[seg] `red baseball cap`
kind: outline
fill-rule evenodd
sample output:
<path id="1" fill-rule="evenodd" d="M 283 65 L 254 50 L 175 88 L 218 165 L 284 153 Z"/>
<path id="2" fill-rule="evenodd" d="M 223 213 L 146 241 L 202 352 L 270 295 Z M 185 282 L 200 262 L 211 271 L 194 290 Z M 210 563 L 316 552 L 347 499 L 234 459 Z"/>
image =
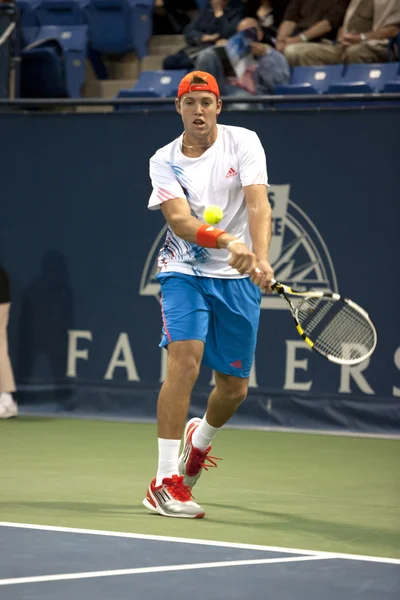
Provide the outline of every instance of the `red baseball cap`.
<path id="1" fill-rule="evenodd" d="M 196 91 L 207 91 L 215 94 L 218 99 L 220 95 L 218 84 L 214 76 L 209 73 L 201 71 L 193 71 L 184 76 L 180 82 L 177 95 L 178 99 L 182 97 L 185 94 Z M 192 83 L 193 77 L 198 77 L 203 79 L 206 83 Z"/>

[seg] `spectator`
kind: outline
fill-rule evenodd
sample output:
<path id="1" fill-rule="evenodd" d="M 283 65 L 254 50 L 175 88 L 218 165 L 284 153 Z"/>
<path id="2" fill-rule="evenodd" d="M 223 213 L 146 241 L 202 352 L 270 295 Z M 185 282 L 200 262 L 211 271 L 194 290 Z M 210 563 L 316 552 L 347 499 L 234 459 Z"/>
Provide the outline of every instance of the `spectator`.
<path id="1" fill-rule="evenodd" d="M 9 316 L 10 304 L 10 288 L 8 275 L 4 267 L 0 266 L 0 418 L 7 418 L 16 416 L 18 413 L 18 407 L 11 394 L 15 391 L 15 385 L 13 373 L 8 353 L 7 328 Z"/>
<path id="2" fill-rule="evenodd" d="M 237 26 L 242 17 L 244 9 L 242 4 L 236 0 L 211 0 L 200 12 L 197 18 L 185 29 L 185 38 L 187 46 L 174 55 L 167 56 L 163 64 L 163 69 L 194 69 L 194 59 L 203 49 L 214 45 L 217 40 L 226 39 L 234 34 Z"/>
<path id="3" fill-rule="evenodd" d="M 197 9 L 197 5 L 195 0 L 155 0 L 153 11 L 153 35 L 172 34 L 182 34 L 183 30 L 190 22 L 193 14 Z"/>
<path id="4" fill-rule="evenodd" d="M 339 32 L 338 41 L 339 48 L 342 52 L 342 61 L 348 63 L 358 63 L 387 62 L 389 57 L 389 38 L 397 36 L 400 31 L 400 0 L 373 0 L 372 18 L 367 28 L 363 27 L 357 32 L 357 24 L 362 22 L 363 8 L 371 2 L 363 0 L 351 0 L 345 18 L 342 30 Z"/>
<path id="5" fill-rule="evenodd" d="M 272 32 L 275 34 L 283 19 L 286 8 L 289 3 L 289 0 L 242 0 L 245 6 L 244 16 L 247 17 L 256 18 L 264 30 L 264 33 L 268 34 Z"/>
<path id="6" fill-rule="evenodd" d="M 276 85 L 288 82 L 290 77 L 289 67 L 284 56 L 267 44 L 263 42 L 264 38 L 263 30 L 258 21 L 252 18 L 246 18 L 241 21 L 237 28 L 238 32 L 254 28 L 257 33 L 257 41 L 251 42 L 252 53 L 256 64 L 245 72 L 239 80 L 226 77 L 222 60 L 214 48 L 203 50 L 196 60 L 196 69 L 212 73 L 217 80 L 222 95 L 235 96 L 248 96 L 270 94 Z M 223 45 L 222 40 L 216 45 Z"/>
<path id="7" fill-rule="evenodd" d="M 342 23 L 349 0 L 305 0 L 291 0 L 285 12 L 284 19 L 278 30 L 276 48 L 283 53 L 291 66 L 314 63 L 304 62 L 303 56 L 308 54 L 317 41 L 319 46 L 326 45 L 331 48 Z"/>
<path id="8" fill-rule="evenodd" d="M 300 52 L 300 60 L 294 64 L 309 65 L 334 64 L 342 63 L 363 63 L 386 62 L 389 57 L 389 38 L 394 37 L 400 32 L 400 0 L 351 0 L 344 17 L 343 27 L 339 30 L 336 44 L 311 43 L 303 44 L 304 48 Z"/>

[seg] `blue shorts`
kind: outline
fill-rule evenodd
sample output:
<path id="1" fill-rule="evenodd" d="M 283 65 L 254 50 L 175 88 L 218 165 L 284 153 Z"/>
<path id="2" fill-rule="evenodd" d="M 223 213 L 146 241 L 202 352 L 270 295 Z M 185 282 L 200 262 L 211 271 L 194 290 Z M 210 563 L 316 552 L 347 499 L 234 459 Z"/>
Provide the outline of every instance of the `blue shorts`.
<path id="1" fill-rule="evenodd" d="M 260 313 L 261 291 L 253 284 L 249 278 L 231 279 L 214 278 L 193 276 L 175 272 L 158 274 L 157 278 L 161 286 L 161 302 L 163 325 L 163 336 L 159 347 L 166 347 L 170 342 L 182 340 L 199 340 L 205 342 L 203 364 L 218 372 L 243 378 L 249 377 L 254 357 Z"/>

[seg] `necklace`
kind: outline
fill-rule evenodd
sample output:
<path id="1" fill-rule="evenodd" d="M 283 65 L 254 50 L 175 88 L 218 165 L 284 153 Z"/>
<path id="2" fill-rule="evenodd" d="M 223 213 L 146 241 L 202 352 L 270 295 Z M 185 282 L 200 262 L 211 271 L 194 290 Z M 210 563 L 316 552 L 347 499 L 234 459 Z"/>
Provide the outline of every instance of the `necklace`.
<path id="1" fill-rule="evenodd" d="M 206 148 L 210 147 L 213 143 L 212 143 L 205 145 L 193 145 L 195 146 L 185 144 L 182 138 L 182 145 L 187 148 L 189 149 L 202 148 Z"/>
<path id="2" fill-rule="evenodd" d="M 182 145 L 187 148 L 189 149 L 202 148 L 207 148 L 211 146 L 213 144 L 203 145 L 196 145 L 194 146 L 190 145 L 186 145 L 182 140 Z"/>

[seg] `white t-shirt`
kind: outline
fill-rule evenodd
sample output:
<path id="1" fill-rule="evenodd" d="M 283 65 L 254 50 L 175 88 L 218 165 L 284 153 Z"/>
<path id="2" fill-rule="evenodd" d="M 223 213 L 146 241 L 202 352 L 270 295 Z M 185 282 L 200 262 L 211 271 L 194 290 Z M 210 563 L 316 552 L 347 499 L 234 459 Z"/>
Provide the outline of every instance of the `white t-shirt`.
<path id="1" fill-rule="evenodd" d="M 218 125 L 218 135 L 215 143 L 198 158 L 189 158 L 182 153 L 182 135 L 171 143 L 158 150 L 150 160 L 150 173 L 153 189 L 148 205 L 149 209 L 159 209 L 162 203 L 170 199 L 186 197 L 193 215 L 203 222 L 203 210 L 210 205 L 217 205 L 224 211 L 224 217 L 216 227 L 221 228 L 242 241 L 251 249 L 252 245 L 249 230 L 247 210 L 244 195 L 243 187 L 255 184 L 268 185 L 266 159 L 264 150 L 256 133 L 246 128 Z M 209 277 L 230 278 L 242 277 L 236 269 L 232 269 L 227 263 L 229 252 L 225 249 L 210 249 L 191 243 L 180 238 L 168 227 L 165 243 L 159 254 L 158 263 L 161 272 L 180 272 L 185 274 Z"/>

